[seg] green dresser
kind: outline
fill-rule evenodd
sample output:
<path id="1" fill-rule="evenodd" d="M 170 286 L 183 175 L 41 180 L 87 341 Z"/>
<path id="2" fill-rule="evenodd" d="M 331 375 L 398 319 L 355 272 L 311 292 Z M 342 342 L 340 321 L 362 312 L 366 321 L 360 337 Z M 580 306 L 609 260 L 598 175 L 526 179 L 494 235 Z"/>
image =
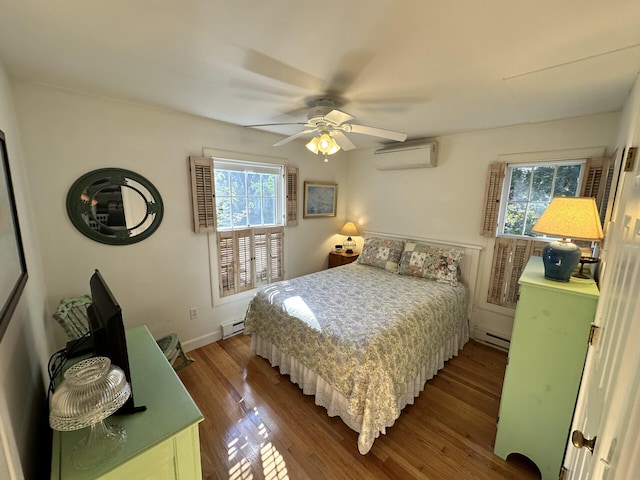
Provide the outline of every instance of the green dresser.
<path id="1" fill-rule="evenodd" d="M 129 415 L 110 416 L 105 423 L 115 423 L 127 429 L 127 441 L 119 453 L 100 466 L 87 470 L 76 470 L 71 462 L 71 450 L 87 431 L 53 432 L 52 469 L 51 478 L 60 480 L 117 479 L 133 480 L 138 479 L 202 479 L 198 425 L 203 420 L 203 416 L 145 326 L 126 330 L 127 344 L 135 404 L 147 406 L 147 410 Z"/>
<path id="2" fill-rule="evenodd" d="M 599 292 L 593 281 L 572 278 L 568 283 L 550 281 L 544 278 L 544 270 L 541 257 L 531 257 L 520 279 L 520 297 L 517 305 L 506 372 L 502 392 L 494 453 L 505 460 L 511 452 L 525 455 L 536 464 L 542 475 L 542 480 L 557 480 L 562 464 L 587 351 L 591 323 L 594 321 Z"/>

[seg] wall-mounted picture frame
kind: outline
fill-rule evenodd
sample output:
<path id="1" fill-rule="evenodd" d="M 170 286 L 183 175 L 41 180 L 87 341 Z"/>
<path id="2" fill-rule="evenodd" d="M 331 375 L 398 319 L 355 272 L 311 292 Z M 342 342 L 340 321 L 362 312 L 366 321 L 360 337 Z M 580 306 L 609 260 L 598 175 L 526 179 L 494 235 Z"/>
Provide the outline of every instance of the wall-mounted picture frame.
<path id="1" fill-rule="evenodd" d="M 338 184 L 329 183 L 309 182 L 304 181 L 304 201 L 303 218 L 332 217 L 336 217 L 337 195 Z"/>
<path id="2" fill-rule="evenodd" d="M 4 335 L 25 285 L 28 277 L 21 235 L 18 220 L 13 185 L 11 179 L 8 156 L 4 132 L 0 131 L 0 153 L 2 166 L 0 168 L 0 295 L 0 342 Z"/>

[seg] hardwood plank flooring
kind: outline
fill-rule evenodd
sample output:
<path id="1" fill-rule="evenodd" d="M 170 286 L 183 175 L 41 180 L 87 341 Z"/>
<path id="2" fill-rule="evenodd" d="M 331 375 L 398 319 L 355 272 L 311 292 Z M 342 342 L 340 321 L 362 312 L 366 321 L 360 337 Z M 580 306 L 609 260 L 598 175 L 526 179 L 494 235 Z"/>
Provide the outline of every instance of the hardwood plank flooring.
<path id="1" fill-rule="evenodd" d="M 406 407 L 396 423 L 378 438 L 367 456 L 357 451 L 357 433 L 348 428 L 339 418 L 329 418 L 324 408 L 315 405 L 313 397 L 304 395 L 300 389 L 250 350 L 248 336 L 238 335 L 189 352 L 197 361 L 179 372 L 180 377 L 205 417 L 200 426 L 202 468 L 204 480 L 366 480 L 371 479 L 394 480 L 503 480 L 507 479 L 528 480 L 541 478 L 535 466 L 522 457 L 504 461 L 493 454 L 500 394 L 506 365 L 506 353 L 472 341 L 429 382 L 414 404 Z"/>

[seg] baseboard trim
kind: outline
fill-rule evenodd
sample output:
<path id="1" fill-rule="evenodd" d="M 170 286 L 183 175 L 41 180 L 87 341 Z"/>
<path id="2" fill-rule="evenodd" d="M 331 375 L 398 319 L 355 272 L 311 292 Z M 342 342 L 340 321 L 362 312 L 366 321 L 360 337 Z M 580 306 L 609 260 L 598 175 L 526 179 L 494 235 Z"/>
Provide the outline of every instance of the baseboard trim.
<path id="1" fill-rule="evenodd" d="M 187 352 L 221 340 L 222 338 L 221 332 L 213 333 L 213 332 L 185 341 L 181 341 L 181 344 L 185 352 Z"/>

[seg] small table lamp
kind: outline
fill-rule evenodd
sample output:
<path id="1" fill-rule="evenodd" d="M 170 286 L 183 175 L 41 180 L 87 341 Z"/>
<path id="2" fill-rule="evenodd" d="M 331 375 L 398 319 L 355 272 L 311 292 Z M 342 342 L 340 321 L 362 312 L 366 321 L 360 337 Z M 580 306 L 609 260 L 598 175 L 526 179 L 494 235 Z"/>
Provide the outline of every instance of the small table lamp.
<path id="1" fill-rule="evenodd" d="M 63 381 L 55 391 L 51 400 L 49 422 L 53 429 L 61 431 L 77 430 L 90 427 L 89 433 L 73 448 L 71 455 L 74 467 L 84 469 L 95 467 L 111 457 L 123 446 L 126 439 L 126 432 L 123 428 L 106 425 L 103 420 L 118 410 L 124 404 L 131 394 L 131 389 L 122 369 L 112 364 L 108 357 L 93 357 L 81 361 L 71 367 L 65 372 Z"/>
<path id="2" fill-rule="evenodd" d="M 352 236 L 359 236 L 360 232 L 354 222 L 346 222 L 345 224 L 339 232 L 339 234 L 349 237 L 344 241 L 343 246 L 347 254 L 355 253 L 353 249 L 356 247 L 356 242 L 352 238 Z"/>
<path id="3" fill-rule="evenodd" d="M 593 197 L 554 197 L 552 201 L 531 230 L 532 232 L 563 238 L 549 243 L 544 247 L 542 255 L 545 273 L 545 278 L 556 281 L 568 282 L 572 272 L 577 266 L 581 257 L 581 249 L 566 238 L 598 241 L 604 238 L 597 207 Z"/>

